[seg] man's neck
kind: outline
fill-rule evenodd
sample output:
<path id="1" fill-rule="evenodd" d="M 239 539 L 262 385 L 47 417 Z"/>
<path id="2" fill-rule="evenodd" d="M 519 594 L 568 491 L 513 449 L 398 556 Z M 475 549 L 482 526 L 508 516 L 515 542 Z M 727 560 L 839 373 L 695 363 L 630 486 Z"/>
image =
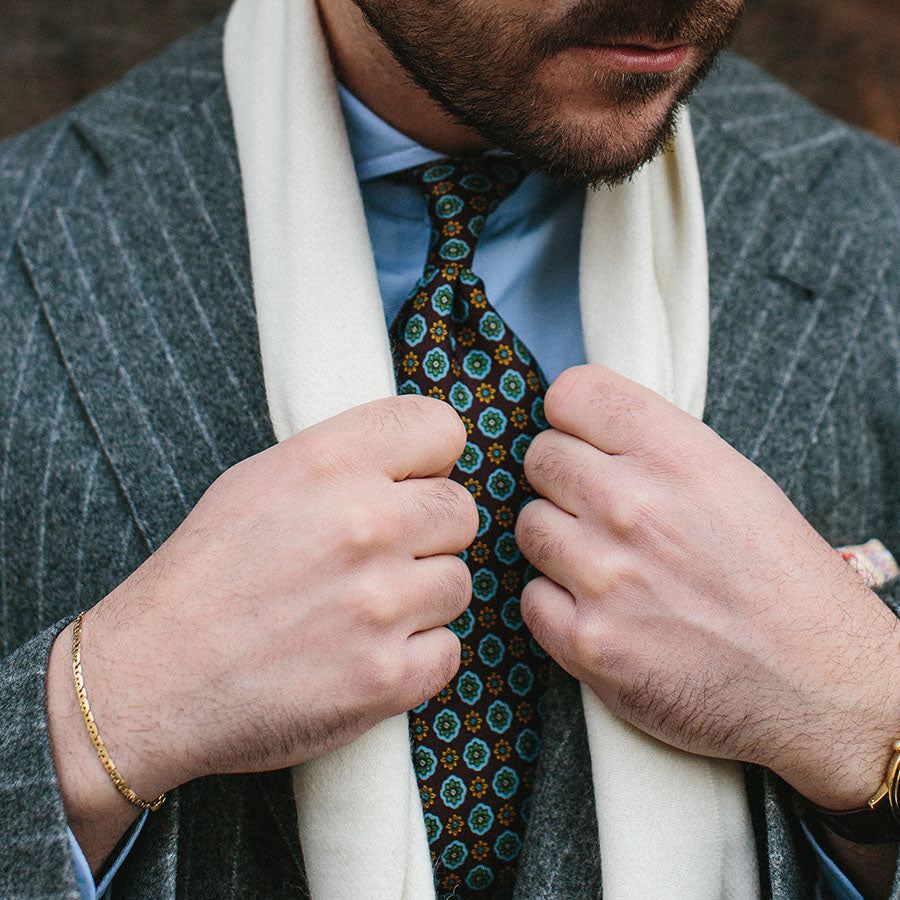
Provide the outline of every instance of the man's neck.
<path id="1" fill-rule="evenodd" d="M 345 86 L 370 109 L 395 128 L 424 146 L 447 154 L 468 154 L 488 149 L 490 145 L 484 139 L 452 118 L 421 88 L 417 85 L 399 64 L 352 0 L 317 0 L 324 29 L 337 75 Z"/>

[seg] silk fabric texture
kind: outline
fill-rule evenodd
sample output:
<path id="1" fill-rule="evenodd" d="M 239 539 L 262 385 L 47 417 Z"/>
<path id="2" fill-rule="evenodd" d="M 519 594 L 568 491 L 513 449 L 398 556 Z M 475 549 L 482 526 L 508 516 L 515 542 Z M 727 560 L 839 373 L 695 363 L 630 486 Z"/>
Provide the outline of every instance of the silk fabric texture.
<path id="1" fill-rule="evenodd" d="M 314 0 L 237 0 L 227 18 L 224 47 L 225 76 L 233 115 L 245 200 L 255 301 L 268 407 L 278 441 L 355 405 L 396 394 L 389 340 L 363 208 L 329 57 Z M 579 296 L 587 357 L 647 386 L 699 418 L 704 408 L 709 335 L 707 262 L 703 206 L 688 116 L 683 112 L 671 149 L 619 188 L 587 192 L 581 240 Z M 611 715 L 588 687 L 581 685 L 596 803 L 604 898 L 611 900 L 748 898 L 760 896 L 755 846 L 740 765 L 691 755 L 658 742 Z M 422 810 L 410 750 L 406 715 L 382 722 L 357 741 L 292 770 L 300 838 L 312 900 L 426 900 L 435 894 Z"/>

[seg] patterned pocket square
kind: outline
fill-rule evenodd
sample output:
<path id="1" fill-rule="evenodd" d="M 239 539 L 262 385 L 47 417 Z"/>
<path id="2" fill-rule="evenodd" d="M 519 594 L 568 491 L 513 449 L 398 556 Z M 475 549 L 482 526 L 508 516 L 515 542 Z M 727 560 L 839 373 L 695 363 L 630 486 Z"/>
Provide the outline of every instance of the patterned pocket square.
<path id="1" fill-rule="evenodd" d="M 900 568 L 893 556 L 879 540 L 872 539 L 863 544 L 836 548 L 842 557 L 851 567 L 855 569 L 869 587 L 879 587 L 896 578 L 900 575 Z"/>

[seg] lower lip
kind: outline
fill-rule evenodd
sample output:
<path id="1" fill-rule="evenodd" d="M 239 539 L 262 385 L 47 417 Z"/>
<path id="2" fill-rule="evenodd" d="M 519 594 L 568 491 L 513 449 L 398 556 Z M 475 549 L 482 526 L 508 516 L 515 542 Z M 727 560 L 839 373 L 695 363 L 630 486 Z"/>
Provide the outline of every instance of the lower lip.
<path id="1" fill-rule="evenodd" d="M 604 45 L 579 48 L 589 53 L 597 62 L 606 67 L 628 72 L 667 72 L 675 70 L 684 62 L 689 50 L 688 44 L 656 49 L 651 47 L 635 45 L 620 44 L 618 45 Z"/>

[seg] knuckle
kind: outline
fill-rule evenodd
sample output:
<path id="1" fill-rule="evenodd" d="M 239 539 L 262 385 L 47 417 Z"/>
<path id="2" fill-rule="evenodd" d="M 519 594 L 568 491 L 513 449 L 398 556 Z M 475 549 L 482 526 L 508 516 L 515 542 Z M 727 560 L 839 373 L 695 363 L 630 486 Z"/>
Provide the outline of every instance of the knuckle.
<path id="1" fill-rule="evenodd" d="M 559 558 L 563 549 L 562 541 L 547 525 L 542 514 L 541 505 L 547 501 L 536 500 L 526 505 L 520 512 L 515 531 L 516 542 L 525 557 L 538 568 L 548 561 Z"/>
<path id="2" fill-rule="evenodd" d="M 357 620 L 363 629 L 368 632 L 386 632 L 397 620 L 394 604 L 390 599 L 390 593 L 384 590 L 380 582 L 375 578 L 357 583 L 354 589 L 354 602 Z"/>
<path id="3" fill-rule="evenodd" d="M 370 653 L 366 664 L 363 668 L 360 676 L 364 693 L 372 702 L 384 702 L 395 696 L 408 677 L 407 666 L 400 653 L 392 646 L 377 645 Z"/>
<path id="4" fill-rule="evenodd" d="M 349 503 L 342 506 L 339 514 L 338 539 L 345 552 L 356 557 L 368 556 L 381 549 L 385 533 L 385 510 L 376 508 L 375 504 L 357 504 Z"/>
<path id="5" fill-rule="evenodd" d="M 606 505 L 606 515 L 611 531 L 621 537 L 633 537 L 649 530 L 656 517 L 657 502 L 654 491 L 645 486 L 633 485 L 626 489 L 617 491 L 611 494 Z"/>

